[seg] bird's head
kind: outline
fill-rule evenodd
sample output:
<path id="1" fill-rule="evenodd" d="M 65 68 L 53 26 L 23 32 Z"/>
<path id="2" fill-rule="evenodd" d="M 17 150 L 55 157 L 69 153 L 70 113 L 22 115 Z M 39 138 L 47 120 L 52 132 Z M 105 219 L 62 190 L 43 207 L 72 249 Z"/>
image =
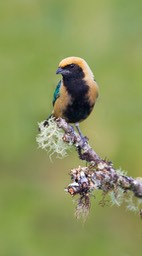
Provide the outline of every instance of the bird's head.
<path id="1" fill-rule="evenodd" d="M 82 78 L 87 78 L 94 79 L 93 73 L 92 72 L 85 60 L 81 58 L 77 57 L 70 57 L 63 59 L 59 64 L 59 66 L 56 72 L 56 74 L 63 74 L 61 75 L 65 78 Z"/>

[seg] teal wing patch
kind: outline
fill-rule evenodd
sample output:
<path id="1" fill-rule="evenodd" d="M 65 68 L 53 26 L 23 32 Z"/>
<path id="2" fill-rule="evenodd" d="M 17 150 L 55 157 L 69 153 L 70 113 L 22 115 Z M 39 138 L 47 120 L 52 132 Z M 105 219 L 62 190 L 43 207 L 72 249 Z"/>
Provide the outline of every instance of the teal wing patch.
<path id="1" fill-rule="evenodd" d="M 53 99 L 52 104 L 53 102 L 53 107 L 57 99 L 60 95 L 60 94 L 61 80 L 60 80 L 54 92 Z"/>

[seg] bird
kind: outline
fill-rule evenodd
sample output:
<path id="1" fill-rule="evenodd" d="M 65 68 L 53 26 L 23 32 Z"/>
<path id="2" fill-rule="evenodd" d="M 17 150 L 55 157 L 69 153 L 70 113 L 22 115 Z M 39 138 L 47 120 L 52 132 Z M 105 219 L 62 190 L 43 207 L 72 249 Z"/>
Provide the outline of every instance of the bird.
<path id="1" fill-rule="evenodd" d="M 53 99 L 53 108 L 52 115 L 56 118 L 63 118 L 68 123 L 75 124 L 76 127 L 81 137 L 83 136 L 79 128 L 79 123 L 86 119 L 92 111 L 98 97 L 98 86 L 95 79 L 92 71 L 87 63 L 83 58 L 71 56 L 64 59 L 60 61 L 56 74 L 61 74 L 62 78 L 59 82 L 54 92 Z"/>

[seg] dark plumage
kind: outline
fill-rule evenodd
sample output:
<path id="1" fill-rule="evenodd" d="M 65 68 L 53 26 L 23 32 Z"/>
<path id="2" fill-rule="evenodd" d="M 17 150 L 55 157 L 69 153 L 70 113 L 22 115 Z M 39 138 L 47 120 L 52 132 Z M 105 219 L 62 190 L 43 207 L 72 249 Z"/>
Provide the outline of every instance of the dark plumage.
<path id="1" fill-rule="evenodd" d="M 76 57 L 69 57 L 62 60 L 59 64 L 56 74 L 62 74 L 62 79 L 57 86 L 54 93 L 53 104 L 53 114 L 56 118 L 60 117 L 64 118 L 67 122 L 72 123 L 77 123 L 82 121 L 86 119 L 91 112 L 95 104 L 96 100 L 98 96 L 98 87 L 96 83 L 92 72 L 87 63 L 83 59 Z"/>

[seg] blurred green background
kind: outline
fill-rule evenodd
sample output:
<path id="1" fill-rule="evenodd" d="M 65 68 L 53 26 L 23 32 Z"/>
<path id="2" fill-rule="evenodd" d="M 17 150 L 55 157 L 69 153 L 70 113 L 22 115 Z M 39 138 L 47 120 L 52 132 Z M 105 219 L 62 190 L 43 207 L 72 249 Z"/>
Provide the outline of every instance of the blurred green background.
<path id="1" fill-rule="evenodd" d="M 79 161 L 75 152 L 70 153 L 69 157 L 62 160 L 54 158 L 52 164 L 46 152 L 39 149 L 35 141 L 37 133 L 37 122 L 41 121 L 51 113 L 52 107 L 52 95 L 55 87 L 60 77 L 54 74 L 61 59 L 73 55 L 82 57 L 88 62 L 94 73 L 100 88 L 100 96 L 94 111 L 88 119 L 81 124 L 82 132 L 90 138 L 90 143 L 102 158 L 106 156 L 113 161 L 116 168 L 122 167 L 131 176 L 141 176 L 142 156 L 142 69 L 142 1 L 109 0 L 96 1 L 90 0 L 86 1 L 32 0 L 6 0 L 0 2 L 0 84 L 1 88 L 0 99 L 1 119 L 0 158 L 1 163 L 0 176 L 0 255 L 5 256 L 83 255 L 108 255 L 125 256 L 142 255 L 142 223 L 138 215 L 126 211 L 124 207 L 100 207 L 97 200 L 92 199 L 92 206 L 90 214 L 85 224 L 74 219 L 74 205 L 70 196 L 64 192 L 64 188 L 70 181 L 68 174 L 71 168 L 83 163 Z"/>

